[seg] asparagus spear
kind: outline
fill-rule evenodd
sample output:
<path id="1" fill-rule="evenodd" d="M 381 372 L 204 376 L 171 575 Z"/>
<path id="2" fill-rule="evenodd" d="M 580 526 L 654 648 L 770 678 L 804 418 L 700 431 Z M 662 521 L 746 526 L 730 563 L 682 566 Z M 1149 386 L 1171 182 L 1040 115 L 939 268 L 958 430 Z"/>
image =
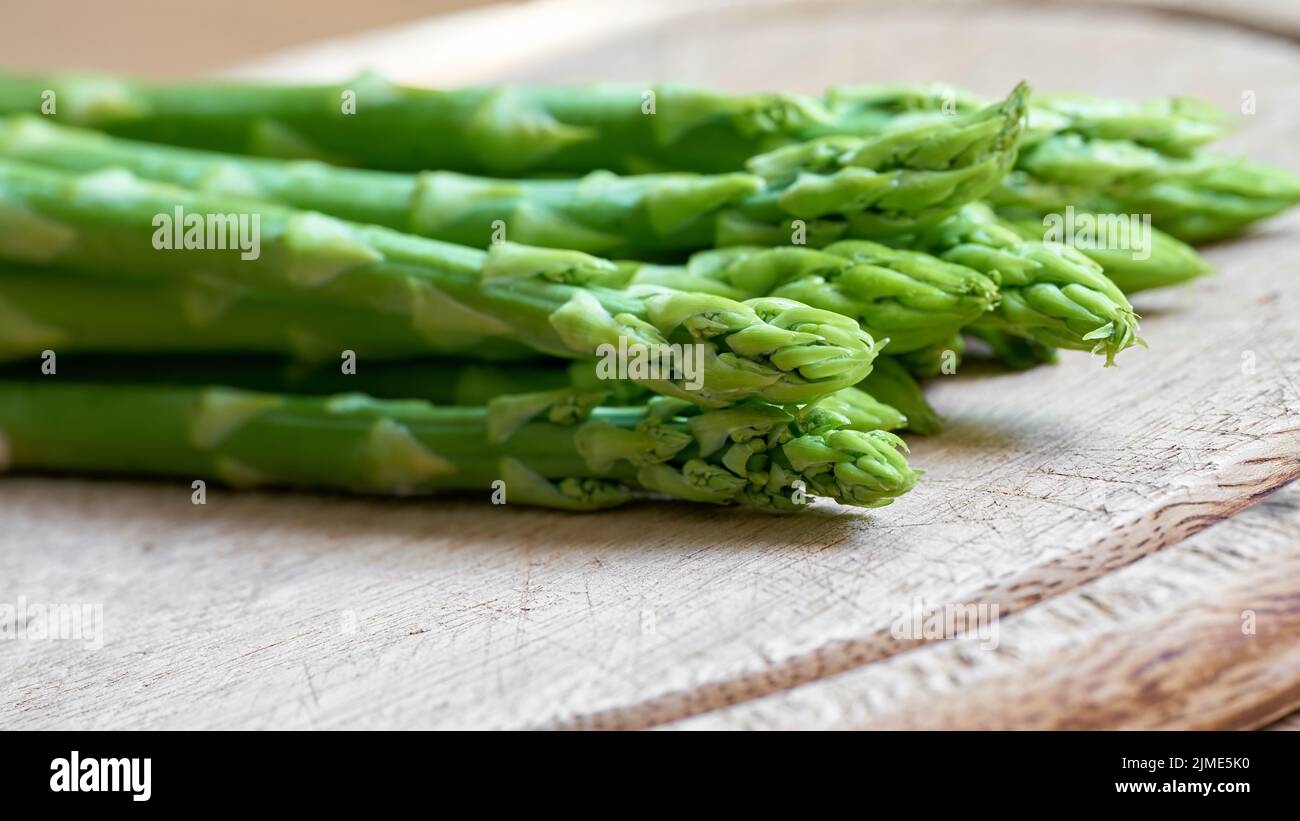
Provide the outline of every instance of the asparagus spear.
<path id="1" fill-rule="evenodd" d="M 980 318 L 982 324 L 1033 339 L 1049 347 L 1086 350 L 1106 356 L 1107 365 L 1112 364 L 1117 353 L 1140 341 L 1137 335 L 1137 318 L 1122 291 L 1106 277 L 1100 265 L 1073 249 L 1060 244 L 1025 240 L 995 217 L 985 205 L 974 204 L 935 226 L 899 240 L 909 246 L 922 248 L 949 260 L 999 278 L 1001 299 L 998 309 Z"/>
<path id="2" fill-rule="evenodd" d="M 995 204 L 1034 218 L 1073 206 L 1081 210 L 1115 214 L 1150 214 L 1158 227 L 1187 242 L 1204 242 L 1235 234 L 1248 225 L 1300 203 L 1300 176 L 1281 169 L 1198 151 L 1200 147 L 1224 134 L 1224 115 L 1208 104 L 1184 98 L 1140 102 L 1073 95 L 1034 95 L 1016 169 L 988 198 Z M 979 97 L 943 85 L 848 88 L 834 89 L 828 96 L 832 127 L 870 133 L 906 128 L 987 105 Z"/>
<path id="3" fill-rule="evenodd" d="M 563 275 L 577 285 L 623 287 L 649 284 L 710 293 L 739 300 L 770 296 L 793 299 L 858 320 L 876 338 L 889 338 L 891 352 L 903 353 L 943 341 L 993 307 L 998 299 L 995 279 L 967 267 L 940 261 L 923 254 L 897 250 L 865 241 L 847 241 L 830 245 L 824 252 L 803 248 L 764 249 L 740 248 L 697 254 L 685 268 L 629 264 L 609 266 L 590 259 L 588 265 L 575 265 Z M 9 178 L 29 206 L 29 213 L 45 213 L 60 218 L 60 225 L 81 225 L 100 216 L 92 198 L 68 218 L 69 202 L 78 202 L 76 194 L 59 198 L 61 179 L 11 162 L 8 175 L 0 162 L 0 184 Z M 79 253 L 75 242 L 64 241 L 55 259 L 62 264 L 99 269 L 107 262 L 104 250 L 120 243 L 125 233 L 122 228 L 90 225 L 93 240 L 84 244 L 89 253 Z M 244 203 L 179 193 L 129 181 L 124 187 L 144 204 L 131 208 L 134 215 L 162 209 L 176 197 L 185 195 L 188 208 L 247 207 Z M 375 303 L 373 292 L 354 298 L 354 286 L 343 293 L 350 304 Z M 505 256 L 506 245 L 492 248 L 487 261 Z M 569 260 L 583 263 L 581 256 L 553 256 L 561 265 Z M 138 216 L 126 227 L 143 230 Z M 167 263 L 167 254 L 157 254 L 150 261 Z M 122 260 L 134 258 L 125 247 L 119 253 Z M 533 346 L 551 353 L 561 352 L 533 342 Z M 237 274 L 248 275 L 250 268 L 231 268 Z M 379 240 L 389 242 L 392 235 L 378 232 Z M 227 254 L 223 261 L 234 264 L 234 255 Z M 384 308 L 398 299 L 381 300 Z"/>
<path id="4" fill-rule="evenodd" d="M 852 319 L 780 298 L 751 299 L 741 303 L 718 296 L 644 286 L 620 291 L 598 285 L 602 277 L 619 277 L 618 265 L 577 252 L 501 243 L 484 252 L 305 212 L 145 183 L 119 170 L 76 176 L 0 160 L 0 259 L 66 272 L 78 272 L 125 284 L 130 281 L 188 284 L 197 274 L 230 284 L 233 296 L 245 288 L 280 296 L 283 313 L 292 317 L 295 305 L 342 306 L 379 315 L 377 323 L 407 325 L 435 354 L 451 344 L 464 348 L 489 340 L 519 343 L 543 354 L 584 359 L 612 350 L 669 351 L 668 345 L 700 346 L 702 385 L 680 371 L 628 375 L 655 391 L 715 406 L 755 397 L 783 404 L 808 402 L 856 382 L 869 370 L 877 345 Z M 200 248 L 156 250 L 157 216 L 172 215 L 244 215 L 260 224 L 260 248 L 255 250 Z M 58 329 L 60 317 L 39 312 L 35 318 Z M 206 301 L 207 313 L 220 313 L 222 302 Z M 355 350 L 370 344 L 368 336 L 344 347 Z"/>
<path id="5" fill-rule="evenodd" d="M 282 357 L 239 355 L 151 355 L 143 357 L 64 353 L 57 358 L 57 377 L 81 382 L 232 387 L 244 390 L 301 395 L 363 393 L 381 399 L 422 399 L 435 405 L 484 406 L 507 396 L 530 395 L 548 397 L 547 416 L 557 423 L 598 406 L 620 407 L 645 404 L 654 395 L 631 381 L 602 379 L 590 361 L 545 360 L 513 362 L 505 367 L 468 360 L 420 359 L 368 362 L 354 372 L 344 373 L 338 365 L 319 365 Z M 847 387 L 803 407 L 797 415 L 807 428 L 839 427 L 866 432 L 906 428 L 907 418 L 899 411 L 856 387 Z M 41 360 L 31 359 L 0 366 L 0 380 L 45 379 Z"/>
<path id="6" fill-rule="evenodd" d="M 370 312 L 257 292 L 200 274 L 159 282 L 85 278 L 41 270 L 0 267 L 0 361 L 30 358 L 49 350 L 56 352 L 174 353 L 219 352 L 286 355 L 305 362 L 339 362 L 343 352 L 352 351 L 360 361 L 399 359 L 423 355 L 454 356 L 500 361 L 536 358 L 536 352 L 516 342 L 498 337 L 479 337 L 469 333 L 430 335 L 419 333 L 408 324 L 389 321 Z"/>
<path id="7" fill-rule="evenodd" d="M 751 207 L 743 213 L 748 218 L 756 212 L 771 222 L 786 213 L 804 221 L 843 214 L 844 235 L 860 238 L 884 236 L 942 218 L 996 186 L 1015 161 L 1024 118 L 1028 88 L 1021 83 L 1004 101 L 965 115 L 888 131 L 876 137 L 829 136 L 787 146 L 750 159 L 746 168 L 767 180 L 770 188 L 762 195 L 773 203 L 768 215 Z M 832 233 L 835 226 L 822 224 L 817 231 Z M 847 202 L 861 203 L 862 208 L 849 208 Z"/>
<path id="8" fill-rule="evenodd" d="M 1140 147 L 1113 143 L 1084 149 L 1076 138 L 1065 136 L 1037 146 L 1020 169 L 1008 175 L 1001 186 L 989 195 L 989 202 L 1013 215 L 1040 215 L 1064 212 L 1069 207 L 1100 213 L 1150 215 L 1154 223 L 1168 233 L 1187 242 L 1204 243 L 1234 235 L 1249 225 L 1300 203 L 1300 176 L 1280 168 L 1249 162 L 1236 157 L 1202 154 L 1187 159 L 1169 158 Z"/>
<path id="9" fill-rule="evenodd" d="M 750 157 L 808 139 L 813 133 L 852 134 L 852 130 L 834 127 L 834 116 L 818 98 L 786 94 L 732 94 L 681 85 L 629 86 L 603 85 L 584 88 L 537 88 L 511 87 L 438 90 L 397 87 L 371 74 L 340 86 L 296 86 L 206 82 L 160 86 L 119 77 L 84 75 L 0 76 L 0 113 L 42 113 L 64 122 L 153 142 L 273 157 L 323 160 L 331 163 L 397 171 L 448 170 L 497 176 L 557 172 L 577 174 L 599 169 L 632 174 L 671 170 L 717 173 L 740 170 Z"/>
<path id="10" fill-rule="evenodd" d="M 898 452 L 903 443 L 891 433 L 838 430 L 804 431 L 790 414 L 775 406 L 759 404 L 702 412 L 685 402 L 661 398 L 644 407 L 595 409 L 584 422 L 566 425 L 534 420 L 510 427 L 504 439 L 490 436 L 493 414 L 516 415 L 510 403 L 493 408 L 439 408 L 418 400 L 382 401 L 361 394 L 309 397 L 209 388 L 94 384 L 49 380 L 0 382 L 0 435 L 9 468 L 20 470 L 211 478 L 236 486 L 288 486 L 403 495 L 461 490 L 489 492 L 496 480 L 503 480 L 507 501 L 581 511 L 618 505 L 647 490 L 697 502 L 744 505 L 772 512 L 800 511 L 799 490 L 865 508 L 885 505 L 911 488 L 917 477 Z"/>
<path id="11" fill-rule="evenodd" d="M 301 86 L 218 82 L 154 85 L 125 78 L 96 75 L 6 76 L 0 76 L 0 112 L 38 112 L 53 99 L 57 119 L 126 136 L 186 146 L 267 156 L 325 159 L 335 163 L 393 170 L 453 169 L 475 174 L 518 175 L 545 172 L 580 173 L 599 168 L 627 174 L 677 168 L 705 172 L 738 170 L 747 158 L 795 139 L 803 126 L 830 116 L 815 98 L 781 94 L 732 95 L 680 85 L 603 85 L 584 88 L 491 87 L 442 90 L 397 87 L 371 74 L 340 85 Z"/>
<path id="12" fill-rule="evenodd" d="M 1093 241 L 1073 245 L 1076 249 L 1102 266 L 1105 275 L 1126 294 L 1184 283 L 1208 274 L 1211 268 L 1191 246 L 1158 229 L 1149 228 L 1145 241 L 1149 245 L 1139 253 L 1130 245 L 1126 247 L 1111 234 L 1117 230 L 1116 224 L 1100 215 L 1090 215 L 1096 229 Z M 1002 223 L 1027 240 L 1041 240 L 1047 235 L 1043 219 L 1008 220 Z"/>
<path id="13" fill-rule="evenodd" d="M 1185 156 L 1207 143 L 1225 135 L 1225 117 L 1222 111 L 1204 101 L 1183 97 L 1139 101 L 1074 94 L 1038 94 L 1032 96 L 1022 145 L 1030 147 L 1059 134 L 1076 134 L 1089 139 L 1124 140 L 1175 156 Z M 981 97 L 947 84 L 922 85 L 878 85 L 833 87 L 826 96 L 827 107 L 833 112 L 832 124 L 863 134 L 877 133 L 910 121 L 973 111 L 988 104 Z"/>
<path id="14" fill-rule="evenodd" d="M 321 364 L 280 356 L 245 354 L 149 354 L 145 356 L 66 352 L 59 355 L 55 375 L 61 380 L 115 384 L 219 386 L 259 392 L 314 395 L 362 393 L 381 399 L 421 399 L 435 405 L 482 406 L 501 396 L 567 390 L 602 394 L 602 405 L 643 405 L 654 395 L 632 382 L 598 379 L 590 363 L 548 359 L 512 362 L 507 366 L 462 359 L 404 359 L 361 363 L 354 372 L 344 372 L 338 363 Z M 0 365 L 0 380 L 46 379 L 40 359 L 24 359 Z"/>
<path id="15" fill-rule="evenodd" d="M 738 299 L 768 296 L 787 298 L 853 318 L 876 339 L 887 339 L 890 354 L 904 353 L 944 341 L 996 306 L 999 298 L 997 279 L 965 266 L 946 262 L 924 253 L 896 249 L 873 242 L 856 240 L 834 243 L 821 250 L 794 247 L 772 248 L 741 246 L 695 253 L 684 268 L 646 266 L 631 273 L 629 283 L 647 283 L 691 290 L 715 292 Z"/>
<path id="16" fill-rule="evenodd" d="M 659 259 L 715 245 L 737 221 L 791 237 L 793 220 L 819 220 L 824 230 L 851 231 L 859 237 L 891 232 L 940 217 L 992 189 L 1013 162 L 1024 96 L 1019 92 L 1009 101 L 966 116 L 872 139 L 842 137 L 794 147 L 748 160 L 754 173 L 699 174 L 679 173 L 622 177 L 601 171 L 580 179 L 500 180 L 432 170 L 413 175 L 330 167 L 320 162 L 254 159 L 113 138 L 28 117 L 0 121 L 0 156 L 80 173 L 120 166 L 143 178 L 216 194 L 253 198 L 481 248 L 504 233 L 520 243 L 642 259 Z"/>
<path id="17" fill-rule="evenodd" d="M 841 389 L 813 403 L 803 406 L 797 415 L 804 427 L 814 430 L 831 427 L 863 432 L 900 430 L 909 427 L 909 420 L 901 410 L 872 396 L 860 385 Z"/>
<path id="18" fill-rule="evenodd" d="M 703 273 L 741 288 L 712 292 L 738 299 L 772 295 L 792 298 L 858 319 L 870 332 L 891 338 L 891 351 L 904 352 L 945 338 L 990 308 L 996 297 L 994 282 L 977 272 L 917 254 L 910 254 L 863 242 L 834 244 L 824 255 L 801 247 L 759 254 L 749 247 L 714 255 L 698 255 L 687 269 L 687 274 Z M 57 158 L 92 156 L 86 164 L 97 167 L 111 162 L 112 155 L 96 159 L 93 151 L 75 151 L 78 141 L 71 145 L 56 144 L 34 152 L 15 148 L 11 153 L 27 158 L 54 160 L 68 166 L 81 166 L 81 159 L 64 161 Z M 624 281 L 658 283 L 690 290 L 709 289 L 697 281 L 684 280 L 678 269 L 631 266 L 638 273 Z M 8 145 L 45 144 L 41 135 L 51 128 L 39 123 L 24 125 L 9 131 Z M 188 184 L 201 184 L 202 175 L 188 172 L 160 174 L 149 169 L 166 164 L 166 159 L 136 156 L 135 167 Z M 164 206 L 156 192 L 150 207 Z M 364 186 L 356 186 L 356 200 L 362 199 Z M 370 174 L 336 169 L 328 173 Z M 305 184 L 307 191 L 317 190 L 317 184 Z M 91 137 L 89 144 L 103 142 Z M 31 140 L 21 135 L 35 133 Z"/>

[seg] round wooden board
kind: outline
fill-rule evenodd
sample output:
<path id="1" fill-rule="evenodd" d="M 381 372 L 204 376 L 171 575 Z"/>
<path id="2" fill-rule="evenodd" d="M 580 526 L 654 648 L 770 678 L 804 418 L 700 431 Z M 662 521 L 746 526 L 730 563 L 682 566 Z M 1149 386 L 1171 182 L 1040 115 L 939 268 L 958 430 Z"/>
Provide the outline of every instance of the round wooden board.
<path id="1" fill-rule="evenodd" d="M 928 472 L 920 488 L 891 508 L 867 514 L 826 506 L 806 517 L 775 519 L 730 511 L 653 504 L 589 517 L 493 507 L 485 501 L 377 502 L 282 494 L 211 492 L 206 507 L 191 506 L 189 485 L 11 478 L 0 485 L 0 580 L 30 601 L 103 603 L 106 631 L 102 650 L 67 642 L 10 642 L 0 674 L 0 727 L 380 727 L 657 726 L 687 720 L 721 726 L 968 726 L 992 715 L 1008 726 L 1178 726 L 1182 725 L 1255 726 L 1298 705 L 1300 670 L 1294 591 L 1263 568 L 1297 566 L 1300 522 L 1294 503 L 1255 507 L 1239 522 L 1221 524 L 1300 475 L 1300 288 L 1300 219 L 1292 216 L 1208 253 L 1219 274 L 1201 285 L 1140 299 L 1149 351 L 1128 351 L 1114 370 L 1083 354 L 1026 375 L 971 372 L 936 383 L 932 399 L 952 423 L 944 435 L 914 442 L 913 462 Z M 1300 47 L 1286 37 L 1216 21 L 1124 7 L 1039 4 L 724 3 L 712 8 L 565 1 L 499 8 L 298 51 L 237 73 L 330 77 L 368 66 L 413 83 L 687 80 L 734 88 L 819 89 L 832 83 L 948 80 L 994 95 L 1025 78 L 1039 88 L 1135 96 L 1192 93 L 1236 112 L 1248 91 L 1257 105 L 1229 146 L 1298 168 Z M 893 619 L 916 603 L 996 605 L 1016 652 L 894 638 Z M 1139 705 L 1141 659 L 1158 657 L 1185 687 Z M 1161 655 L 1165 646 L 1208 635 L 1217 651 Z M 1119 657 L 1106 666 L 1083 663 L 1091 646 L 1111 647 Z M 1263 613 L 1257 634 L 1238 630 L 1241 610 Z M 1107 694 L 1092 712 L 1070 699 L 1080 691 Z M 954 705 L 927 721 L 926 699 L 934 694 Z M 1078 676 L 1030 675 L 1071 662 Z M 1193 599 L 1206 605 L 1189 623 L 1179 616 Z M 1016 708 L 1041 704 L 1032 721 Z"/>

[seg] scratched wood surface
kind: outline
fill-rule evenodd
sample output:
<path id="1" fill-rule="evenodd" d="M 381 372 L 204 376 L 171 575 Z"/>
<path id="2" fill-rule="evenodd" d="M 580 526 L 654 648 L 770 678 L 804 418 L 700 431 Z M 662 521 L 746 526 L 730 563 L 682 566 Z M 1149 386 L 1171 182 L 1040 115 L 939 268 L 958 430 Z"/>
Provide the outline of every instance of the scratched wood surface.
<path id="1" fill-rule="evenodd" d="M 937 642 L 834 677 L 680 722 L 682 728 L 780 728 L 803 727 L 1019 729 L 1176 728 L 1216 729 L 1263 724 L 1287 712 L 1300 696 L 1300 543 L 1300 483 L 1293 483 L 1244 511 L 1149 558 L 1079 586 L 1036 607 L 991 622 L 997 627 L 961 641 Z M 1299 727 L 1294 716 L 1274 723 L 1278 729 Z"/>
<path id="2" fill-rule="evenodd" d="M 1139 298 L 1149 350 L 1128 351 L 1113 370 L 1084 355 L 1066 356 L 1060 366 L 1012 376 L 976 368 L 933 385 L 933 401 L 952 423 L 944 435 L 912 444 L 926 481 L 895 506 L 869 514 L 823 505 L 807 516 L 777 520 L 733 511 L 653 504 L 589 517 L 493 507 L 482 501 L 379 502 L 293 494 L 210 492 L 207 506 L 191 506 L 188 485 L 12 477 L 0 482 L 0 601 L 102 603 L 104 647 L 36 640 L 0 642 L 0 727 L 329 727 L 972 726 L 1178 726 L 1199 721 L 1216 726 L 1261 726 L 1300 706 L 1294 584 L 1300 525 L 1293 489 L 1271 495 L 1300 474 L 1300 289 L 1300 216 L 1207 251 L 1219 274 L 1196 287 Z M 991 95 L 1026 77 L 1039 87 L 1141 96 L 1193 92 L 1236 112 L 1246 90 L 1259 106 L 1230 144 L 1262 159 L 1300 166 L 1300 50 L 1292 40 L 1209 20 L 1129 9 L 1026 6 L 881 8 L 852 3 L 723 5 L 664 22 L 643 4 L 629 3 L 632 23 L 581 13 L 585 4 L 565 0 L 554 38 L 512 39 L 503 11 L 449 25 L 457 41 L 481 24 L 480 59 L 468 65 L 440 60 L 440 29 L 423 26 L 298 53 L 245 71 L 325 75 L 368 63 L 408 81 L 678 79 L 735 87 L 819 88 L 831 82 L 952 79 Z M 998 605 L 998 646 L 896 639 L 890 624 L 913 603 Z M 1134 700 L 1144 658 L 1160 658 L 1176 686 L 1156 705 Z M 1255 611 L 1254 633 L 1241 631 L 1242 610 Z M 952 700 L 932 713 L 929 694 Z"/>

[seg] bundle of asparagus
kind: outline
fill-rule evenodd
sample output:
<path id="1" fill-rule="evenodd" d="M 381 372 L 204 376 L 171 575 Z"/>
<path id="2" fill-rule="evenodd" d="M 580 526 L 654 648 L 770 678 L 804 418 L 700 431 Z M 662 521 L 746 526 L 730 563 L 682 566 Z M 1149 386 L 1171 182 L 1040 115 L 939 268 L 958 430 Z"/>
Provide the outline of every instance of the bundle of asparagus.
<path id="1" fill-rule="evenodd" d="M 113 77 L 0 77 L 0 361 L 0 464 L 17 469 L 150 475 L 373 493 L 479 492 L 506 501 L 577 510 L 605 508 L 647 495 L 794 513 L 818 496 L 861 508 L 885 506 L 916 483 L 896 430 L 933 434 L 942 426 L 916 379 L 952 371 L 970 337 L 1016 369 L 1052 360 L 1059 349 L 1091 350 L 1107 363 L 1141 339 L 1127 293 L 1189 281 L 1209 271 L 1186 241 L 1222 236 L 1300 200 L 1300 185 L 1285 173 L 1200 152 L 1222 129 L 1210 108 L 1184 100 L 1142 104 L 1082 97 L 1030 96 L 1023 84 L 996 103 L 945 87 L 838 87 L 825 95 L 729 94 L 681 86 L 432 90 L 399 88 L 369 75 L 345 86 L 148 85 Z M 1106 242 L 1075 248 L 1046 234 L 1044 218 L 1067 206 L 1084 212 L 1140 209 L 1170 233 L 1151 228 L 1141 256 Z"/>
<path id="2" fill-rule="evenodd" d="M 520 243 L 649 260 L 709 247 L 741 232 L 790 233 L 793 219 L 814 222 L 813 239 L 883 236 L 949 215 L 964 203 L 991 192 L 1014 163 L 1025 107 L 1025 89 L 1017 89 L 1007 100 L 941 124 L 922 124 L 877 138 L 830 137 L 748 158 L 741 171 L 713 174 L 681 172 L 618 176 L 598 167 L 579 179 L 493 179 L 444 170 L 407 174 L 335 167 L 314 160 L 287 163 L 161 146 L 53 124 L 38 118 L 16 118 L 0 126 L 0 144 L 6 157 L 78 172 L 119 166 L 146 178 L 212 193 L 247 196 L 476 247 L 493 242 L 494 225 L 508 226 L 509 237 Z"/>

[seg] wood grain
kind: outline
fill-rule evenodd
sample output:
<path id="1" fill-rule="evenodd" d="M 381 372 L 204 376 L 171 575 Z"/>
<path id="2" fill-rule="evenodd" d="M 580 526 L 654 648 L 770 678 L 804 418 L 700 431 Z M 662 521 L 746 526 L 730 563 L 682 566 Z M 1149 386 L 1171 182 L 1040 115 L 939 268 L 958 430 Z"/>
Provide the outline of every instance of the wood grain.
<path id="1" fill-rule="evenodd" d="M 1292 557 L 1235 580 L 1233 585 L 1218 591 L 1214 603 L 1193 605 L 1156 622 L 1132 625 L 1122 634 L 1039 659 L 1002 678 L 988 680 L 958 698 L 914 704 L 903 713 L 866 728 L 1003 729 L 1234 729 L 1259 726 L 1300 706 L 1300 594 L 1295 581 L 1300 571 L 1300 557 Z M 1258 615 L 1260 630 L 1255 635 L 1243 632 L 1243 614 L 1247 611 Z"/>
<path id="2" fill-rule="evenodd" d="M 999 604 L 1006 626 L 1060 609 L 1102 584 L 1176 555 L 1296 477 L 1300 447 L 1300 295 L 1293 286 L 1300 259 L 1300 218 L 1291 217 L 1208 253 L 1219 274 L 1200 285 L 1140 299 L 1149 351 L 1130 351 L 1109 371 L 1086 355 L 1070 355 L 1057 367 L 1013 376 L 973 367 L 933 385 L 933 399 L 952 424 L 943 436 L 914 442 L 913 461 L 928 472 L 919 489 L 892 507 L 869 514 L 823 505 L 806 517 L 775 519 L 732 511 L 652 504 L 590 517 L 492 507 L 482 500 L 386 502 L 289 494 L 212 492 L 205 507 L 191 506 L 189 485 L 8 478 L 0 486 L 0 600 L 102 603 L 106 641 L 100 651 L 56 641 L 0 642 L 0 727 L 178 728 L 648 726 L 716 720 L 728 727 L 788 723 L 807 717 L 795 696 L 808 696 L 814 726 L 869 725 L 904 702 L 881 698 L 876 679 L 916 687 L 901 671 L 919 665 L 934 679 L 959 679 L 969 664 L 950 642 L 906 643 L 891 636 L 894 610 L 914 600 Z M 495 80 L 682 79 L 733 87 L 819 88 L 834 81 L 955 79 L 992 94 L 1027 76 L 1039 86 L 1142 96 L 1189 90 L 1235 110 L 1244 89 L 1257 93 L 1260 107 L 1230 145 L 1295 166 L 1293 135 L 1300 131 L 1300 52 L 1286 40 L 1198 20 L 1120 9 L 989 7 L 936 10 L 818 2 L 746 10 L 706 9 L 668 27 L 646 18 L 595 43 L 574 36 L 540 58 L 526 46 L 502 68 L 486 58 L 455 69 L 415 38 L 381 36 L 294 57 L 315 71 L 343 47 L 351 60 L 395 61 L 405 79 Z M 1287 691 L 1225 676 L 1204 683 L 1228 716 L 1271 716 Z M 1269 581 L 1247 566 L 1191 563 L 1209 603 Z M 1105 600 L 1115 624 L 1168 631 L 1211 629 L 1143 612 L 1138 599 Z M 1058 628 L 1026 631 L 1022 656 L 1046 659 L 1088 636 Z M 456 34 L 493 52 L 511 44 L 500 25 L 473 41 L 464 22 Z M 1139 577 L 1143 597 L 1164 591 L 1159 574 Z M 1292 657 L 1278 650 L 1277 670 L 1286 675 Z M 859 712 L 859 698 L 882 709 Z"/>
<path id="3" fill-rule="evenodd" d="M 1291 714 L 1262 729 L 1273 731 L 1300 731 L 1300 712 L 1292 713 Z"/>
<path id="4" fill-rule="evenodd" d="M 680 723 L 682 728 L 1117 728 L 1175 728 L 1234 729 L 1256 727 L 1300 704 L 1296 648 L 1300 630 L 1294 622 L 1300 553 L 1300 484 L 1293 483 L 1252 508 L 1144 561 L 1115 572 L 1019 614 L 998 613 L 991 635 L 934 642 L 876 665 Z"/>

